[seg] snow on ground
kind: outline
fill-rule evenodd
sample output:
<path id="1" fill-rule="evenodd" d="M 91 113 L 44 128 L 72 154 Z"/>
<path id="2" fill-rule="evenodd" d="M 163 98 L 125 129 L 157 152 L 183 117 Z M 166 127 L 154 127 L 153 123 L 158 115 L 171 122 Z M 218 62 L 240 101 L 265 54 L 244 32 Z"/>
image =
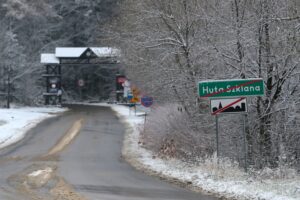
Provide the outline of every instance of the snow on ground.
<path id="1" fill-rule="evenodd" d="M 220 196 L 242 200 L 242 199 L 269 200 L 300 200 L 300 178 L 294 170 L 282 169 L 286 174 L 284 179 L 280 178 L 281 170 L 273 171 L 267 168 L 261 172 L 252 172 L 251 176 L 245 173 L 235 165 L 226 160 L 220 160 L 218 166 L 216 157 L 205 160 L 201 165 L 189 165 L 181 161 L 173 159 L 171 160 L 165 160 L 155 157 L 152 152 L 141 147 L 138 143 L 140 130 L 142 130 L 144 121 L 143 113 L 138 112 L 136 117 L 133 111 L 129 111 L 128 107 L 118 105 L 96 104 L 102 106 L 111 106 L 126 123 L 128 127 L 127 135 L 125 139 L 123 152 L 128 158 L 137 167 L 164 177 L 176 179 L 184 183 L 190 182 L 201 190 L 209 193 L 213 193 Z M 57 108 L 29 108 L 0 109 L 0 148 L 7 146 L 23 138 L 28 130 L 44 119 L 54 116 L 58 113 L 65 111 L 65 109 Z"/>
<path id="2" fill-rule="evenodd" d="M 53 172 L 53 169 L 49 167 L 46 167 L 46 168 L 42 170 L 38 170 L 33 172 L 27 175 L 33 177 L 39 176 L 45 174 L 43 175 L 48 174 L 49 174 Z"/>
<path id="3" fill-rule="evenodd" d="M 135 116 L 133 112 L 129 112 L 128 107 L 117 105 L 112 105 L 112 109 L 126 122 L 129 127 L 124 143 L 123 153 L 132 164 L 136 167 L 166 178 L 172 178 L 184 183 L 192 183 L 192 186 L 196 186 L 200 191 L 204 191 L 208 193 L 213 193 L 220 197 L 232 198 L 242 200 L 242 199 L 265 200 L 300 200 L 300 178 L 294 170 L 284 169 L 273 171 L 275 170 L 266 169 L 260 172 L 245 173 L 236 165 L 226 160 L 219 160 L 219 165 L 216 158 L 209 158 L 199 165 L 190 165 L 178 160 L 165 160 L 155 157 L 150 151 L 143 148 L 138 144 L 140 131 L 143 128 L 144 118 L 140 116 Z M 281 178 L 282 171 L 286 173 L 285 178 Z"/>
<path id="4" fill-rule="evenodd" d="M 20 140 L 24 137 L 27 131 L 43 120 L 47 118 L 52 117 L 59 113 L 66 111 L 66 109 L 59 108 L 35 107 L 24 107 L 22 108 L 0 109 L 0 148 L 3 148 Z"/>

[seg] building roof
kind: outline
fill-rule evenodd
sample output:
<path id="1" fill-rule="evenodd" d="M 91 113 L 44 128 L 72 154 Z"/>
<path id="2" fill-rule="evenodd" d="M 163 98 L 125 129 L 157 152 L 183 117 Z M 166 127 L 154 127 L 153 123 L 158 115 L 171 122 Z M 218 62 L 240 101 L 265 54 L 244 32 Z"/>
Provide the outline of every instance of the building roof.
<path id="1" fill-rule="evenodd" d="M 120 56 L 120 50 L 115 48 L 105 47 L 90 47 L 91 50 L 99 57 L 116 57 Z"/>
<path id="2" fill-rule="evenodd" d="M 58 64 L 60 63 L 59 59 L 54 55 L 56 54 L 41 54 L 41 63 L 46 64 Z"/>
<path id="3" fill-rule="evenodd" d="M 100 58 L 103 57 L 116 57 L 120 55 L 120 51 L 118 49 L 107 47 L 57 47 L 55 51 L 55 56 L 58 58 L 78 58 L 82 56 L 86 51 L 91 50 L 96 56 Z"/>
<path id="4" fill-rule="evenodd" d="M 50 53 L 41 54 L 41 63 L 46 64 L 60 64 L 60 59 L 71 59 L 82 58 L 82 57 L 86 58 L 87 56 L 87 52 L 91 52 L 91 58 L 115 58 L 120 56 L 120 50 L 115 48 L 105 47 L 57 47 L 55 50 L 55 54 L 48 54 Z"/>

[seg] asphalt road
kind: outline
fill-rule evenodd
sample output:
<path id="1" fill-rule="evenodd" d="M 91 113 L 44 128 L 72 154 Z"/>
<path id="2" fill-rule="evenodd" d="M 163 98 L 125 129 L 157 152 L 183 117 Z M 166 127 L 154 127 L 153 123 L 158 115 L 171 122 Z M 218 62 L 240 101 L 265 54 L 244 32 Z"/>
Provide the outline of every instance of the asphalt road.
<path id="1" fill-rule="evenodd" d="M 124 127 L 112 111 L 108 108 L 104 107 L 82 106 L 71 106 L 72 110 L 58 117 L 46 120 L 30 131 L 22 142 L 0 151 L 0 199 L 6 200 L 26 199 L 22 195 L 10 181 L 12 175 L 17 174 L 29 166 L 36 165 L 36 158 L 47 153 L 49 149 L 55 145 L 68 130 L 77 119 L 84 119 L 84 122 L 78 135 L 60 154 L 56 161 L 58 177 L 61 177 L 79 193 L 89 200 L 163 200 L 171 199 L 174 200 L 215 200 L 216 198 L 194 193 L 162 181 L 157 178 L 151 177 L 141 172 L 137 171 L 127 163 L 124 160 L 121 156 L 121 151 L 124 132 Z M 44 161 L 38 161 L 39 164 Z"/>

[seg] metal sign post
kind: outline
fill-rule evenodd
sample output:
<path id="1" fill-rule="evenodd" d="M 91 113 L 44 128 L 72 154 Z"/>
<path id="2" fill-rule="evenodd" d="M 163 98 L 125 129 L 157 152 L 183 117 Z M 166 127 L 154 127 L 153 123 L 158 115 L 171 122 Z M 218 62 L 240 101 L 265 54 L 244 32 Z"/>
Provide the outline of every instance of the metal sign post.
<path id="1" fill-rule="evenodd" d="M 248 169 L 247 154 L 247 145 L 246 130 L 246 122 L 247 114 L 242 115 L 244 116 L 243 119 L 243 144 L 244 160 L 244 169 L 246 173 Z"/>
<path id="2" fill-rule="evenodd" d="M 216 125 L 216 144 L 217 154 L 217 158 L 219 158 L 219 129 L 218 118 L 218 114 L 215 115 Z"/>
<path id="3" fill-rule="evenodd" d="M 83 79 L 79 79 L 77 82 L 79 89 L 80 100 L 82 101 L 83 100 L 82 96 L 84 96 L 82 94 L 82 90 L 85 84 L 85 81 Z"/>
<path id="4" fill-rule="evenodd" d="M 145 132 L 146 118 L 147 118 L 146 115 L 147 117 L 147 112 L 145 112 L 144 119 L 144 125 L 143 132 Z"/>

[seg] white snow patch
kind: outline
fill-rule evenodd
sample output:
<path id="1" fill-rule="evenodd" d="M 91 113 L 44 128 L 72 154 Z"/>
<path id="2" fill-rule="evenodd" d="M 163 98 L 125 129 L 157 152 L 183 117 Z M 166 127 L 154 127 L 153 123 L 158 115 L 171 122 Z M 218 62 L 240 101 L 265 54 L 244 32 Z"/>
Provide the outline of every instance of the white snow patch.
<path id="1" fill-rule="evenodd" d="M 58 58 L 77 58 L 81 56 L 88 48 L 92 50 L 99 58 L 108 57 L 117 57 L 121 54 L 119 49 L 108 47 L 57 47 L 55 51 L 55 57 Z"/>
<path id="2" fill-rule="evenodd" d="M 55 50 L 55 56 L 58 58 L 76 58 L 81 56 L 87 49 L 87 47 L 57 47 Z"/>
<path id="3" fill-rule="evenodd" d="M 152 152 L 143 148 L 138 144 L 140 131 L 143 126 L 144 121 L 143 117 L 136 116 L 129 111 L 128 107 L 117 105 L 111 105 L 112 109 L 116 111 L 131 127 L 133 131 L 126 139 L 127 140 L 125 147 L 125 152 L 136 160 L 145 167 L 163 176 L 177 179 L 182 182 L 191 182 L 193 186 L 195 186 L 207 192 L 216 194 L 218 196 L 243 200 L 241 199 L 262 200 L 300 200 L 300 177 L 296 175 L 290 178 L 258 178 L 253 176 L 248 173 L 246 173 L 236 165 L 225 159 L 223 160 L 219 160 L 219 165 L 216 158 L 216 157 L 206 159 L 199 165 L 191 165 L 175 159 L 165 160 L 155 157 Z"/>
<path id="4" fill-rule="evenodd" d="M 6 123 L 1 123 L 0 128 L 0 148 L 3 148 L 16 142 L 22 139 L 25 135 L 27 131 L 43 120 L 47 118 L 55 116 L 54 114 L 60 113 L 66 111 L 66 109 L 58 108 L 36 107 L 25 107 L 21 108 L 0 109 L 0 121 L 4 122 Z"/>
<path id="5" fill-rule="evenodd" d="M 41 63 L 46 64 L 51 64 L 49 63 L 53 64 L 51 63 L 55 64 L 59 64 L 60 63 L 59 59 L 54 55 L 56 54 L 41 54 Z"/>
<path id="6" fill-rule="evenodd" d="M 6 121 L 0 120 L 0 126 L 1 126 L 7 123 Z"/>
<path id="7" fill-rule="evenodd" d="M 53 169 L 49 167 L 46 168 L 42 170 L 33 171 L 32 173 L 28 174 L 28 176 L 33 177 L 37 177 L 37 176 L 49 174 L 53 172 Z"/>
<path id="8" fill-rule="evenodd" d="M 107 47 L 91 47 L 91 50 L 99 57 L 116 57 L 121 55 L 119 54 L 121 54 L 119 49 Z"/>

